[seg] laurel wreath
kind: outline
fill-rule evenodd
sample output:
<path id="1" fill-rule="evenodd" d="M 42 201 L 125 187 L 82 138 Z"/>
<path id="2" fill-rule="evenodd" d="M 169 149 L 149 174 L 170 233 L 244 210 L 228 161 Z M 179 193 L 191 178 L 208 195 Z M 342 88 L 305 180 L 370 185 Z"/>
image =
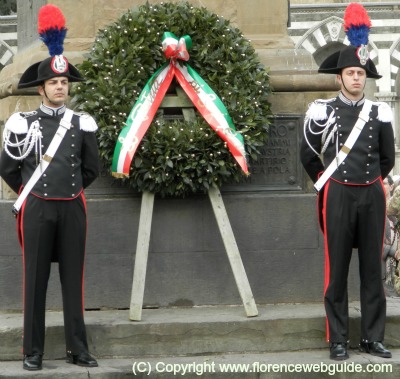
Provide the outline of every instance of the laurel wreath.
<path id="1" fill-rule="evenodd" d="M 117 21 L 100 30 L 86 60 L 77 66 L 87 81 L 72 86 L 74 108 L 92 114 L 99 125 L 98 138 L 100 155 L 105 165 L 110 169 L 116 140 L 132 107 L 149 78 L 166 60 L 161 48 L 161 39 L 164 32 L 169 31 L 179 37 L 188 34 L 193 39 L 189 63 L 219 96 L 227 109 L 238 132 L 243 135 L 249 162 L 256 161 L 267 139 L 269 126 L 272 115 L 268 98 L 271 92 L 268 73 L 260 61 L 250 41 L 246 39 L 240 31 L 226 20 L 204 8 L 197 8 L 188 3 L 162 3 L 158 5 L 146 4 L 123 14 Z M 243 177 L 243 173 L 224 143 L 198 113 L 194 120 L 186 120 L 180 117 L 170 118 L 160 112 L 156 116 L 143 139 L 133 160 L 128 184 L 136 190 L 153 192 L 165 196 L 183 197 L 193 193 L 205 192 L 214 184 L 220 187 L 225 183 L 239 182 Z"/>

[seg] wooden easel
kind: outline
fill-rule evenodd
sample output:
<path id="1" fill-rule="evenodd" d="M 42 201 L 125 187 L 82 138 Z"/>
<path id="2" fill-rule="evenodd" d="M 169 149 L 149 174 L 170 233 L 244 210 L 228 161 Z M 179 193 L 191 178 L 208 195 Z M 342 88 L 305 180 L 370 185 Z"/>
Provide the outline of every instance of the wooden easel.
<path id="1" fill-rule="evenodd" d="M 231 266 L 234 276 L 245 310 L 247 317 L 253 317 L 258 315 L 258 311 L 242 261 L 220 191 L 216 186 L 209 188 L 208 194 Z M 136 253 L 133 275 L 132 287 L 129 316 L 130 320 L 137 321 L 141 320 L 148 255 L 149 248 L 152 218 L 154 202 L 154 193 L 144 191 L 142 197 Z M 193 105 L 180 87 L 175 87 L 177 96 L 166 96 L 163 101 L 160 108 L 181 108 L 185 121 L 195 117 Z"/>

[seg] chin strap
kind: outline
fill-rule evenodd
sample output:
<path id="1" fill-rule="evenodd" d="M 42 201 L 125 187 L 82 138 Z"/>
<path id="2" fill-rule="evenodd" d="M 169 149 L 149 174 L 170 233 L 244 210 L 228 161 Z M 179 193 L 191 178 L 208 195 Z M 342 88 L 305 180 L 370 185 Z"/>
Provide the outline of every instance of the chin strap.
<path id="1" fill-rule="evenodd" d="M 51 98 L 49 98 L 45 89 L 45 85 L 43 83 L 43 89 L 45 96 L 45 97 L 48 101 L 48 102 L 56 107 L 60 106 L 49 99 Z"/>
<path id="2" fill-rule="evenodd" d="M 346 87 L 344 83 L 343 77 L 342 74 L 340 74 L 341 82 L 345 90 L 349 93 L 350 93 Z M 366 80 L 364 83 L 363 91 L 364 91 L 366 84 Z"/>

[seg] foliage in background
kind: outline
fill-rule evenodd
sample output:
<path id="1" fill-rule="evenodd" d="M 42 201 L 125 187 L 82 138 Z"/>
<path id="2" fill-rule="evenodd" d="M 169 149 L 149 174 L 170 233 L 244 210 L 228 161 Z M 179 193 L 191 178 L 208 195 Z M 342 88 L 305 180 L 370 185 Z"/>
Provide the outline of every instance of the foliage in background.
<path id="1" fill-rule="evenodd" d="M 0 16 L 2 16 L 14 14 L 17 12 L 17 1 L 15 0 L 0 0 Z"/>
<path id="2" fill-rule="evenodd" d="M 96 118 L 99 126 L 98 138 L 101 157 L 109 168 L 111 164 L 116 139 L 141 91 L 151 76 L 166 60 L 161 48 L 162 36 L 165 31 L 174 33 L 178 38 L 187 34 L 193 39 L 189 63 L 220 97 L 227 109 L 237 130 L 243 135 L 249 160 L 256 160 L 267 137 L 271 114 L 268 96 L 271 92 L 268 74 L 260 62 L 250 41 L 244 38 L 243 34 L 226 20 L 212 13 L 205 8 L 197 8 L 187 3 L 162 3 L 158 5 L 147 4 L 123 14 L 120 19 L 99 32 L 87 59 L 78 68 L 87 80 L 74 86 L 72 103 L 76 109 L 88 112 Z M 158 114 L 139 146 L 131 167 L 130 186 L 140 191 L 148 190 L 166 196 L 182 197 L 192 193 L 205 192 L 213 183 L 220 187 L 223 183 L 239 181 L 244 175 L 223 142 L 199 114 L 194 121 L 177 120 L 169 121 Z"/>

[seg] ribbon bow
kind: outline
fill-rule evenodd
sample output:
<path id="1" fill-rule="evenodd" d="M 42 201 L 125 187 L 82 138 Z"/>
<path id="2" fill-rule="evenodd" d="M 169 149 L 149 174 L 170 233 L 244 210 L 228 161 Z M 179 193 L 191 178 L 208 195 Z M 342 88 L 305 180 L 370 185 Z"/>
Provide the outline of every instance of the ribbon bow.
<path id="1" fill-rule="evenodd" d="M 115 148 L 112 165 L 112 175 L 116 177 L 128 177 L 132 160 L 139 144 L 151 123 L 175 75 L 178 82 L 201 114 L 211 127 L 227 144 L 230 151 L 244 172 L 248 173 L 244 143 L 241 134 L 237 133 L 233 123 L 223 103 L 215 93 L 193 68 L 186 62 L 190 59 L 188 51 L 191 47 L 192 43 L 190 36 L 186 35 L 178 39 L 173 33 L 165 32 L 162 41 L 163 52 L 168 60 L 160 69 L 156 71 L 146 84 L 129 114 L 126 125 L 119 134 Z M 183 60 L 184 62 L 178 64 L 176 60 Z"/>
<path id="2" fill-rule="evenodd" d="M 192 45 L 192 41 L 190 36 L 186 35 L 182 37 L 178 40 L 174 34 L 169 32 L 165 32 L 163 36 L 162 44 L 162 48 L 165 55 L 167 59 L 180 59 L 185 61 L 189 61 L 189 55 L 188 51 Z"/>

